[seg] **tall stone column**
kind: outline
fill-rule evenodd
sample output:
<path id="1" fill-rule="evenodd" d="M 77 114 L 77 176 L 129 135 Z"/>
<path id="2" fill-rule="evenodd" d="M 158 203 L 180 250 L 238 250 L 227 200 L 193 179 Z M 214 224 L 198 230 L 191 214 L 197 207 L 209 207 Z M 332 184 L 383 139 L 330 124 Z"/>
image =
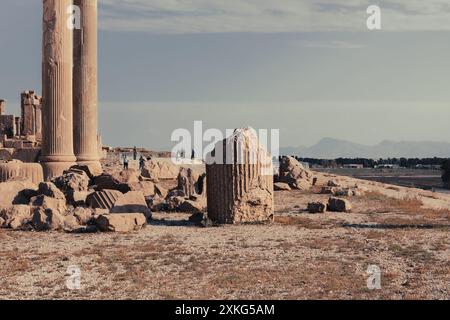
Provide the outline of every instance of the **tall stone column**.
<path id="1" fill-rule="evenodd" d="M 98 124 L 97 89 L 97 0 L 74 0 L 74 4 L 80 8 L 81 14 L 81 29 L 74 29 L 74 95 L 73 99 L 74 107 L 74 151 L 78 163 L 84 165 L 89 165 L 92 171 L 101 173 L 100 157 L 98 149 L 98 132 L 97 128 Z"/>
<path id="2" fill-rule="evenodd" d="M 43 0 L 43 50 L 42 73 L 43 107 L 43 124 L 42 129 L 43 137 L 41 161 L 44 169 L 44 178 L 48 180 L 60 174 L 74 164 L 76 159 L 73 151 L 73 103 L 72 98 L 73 34 L 68 25 L 69 14 L 68 9 L 73 0 Z"/>

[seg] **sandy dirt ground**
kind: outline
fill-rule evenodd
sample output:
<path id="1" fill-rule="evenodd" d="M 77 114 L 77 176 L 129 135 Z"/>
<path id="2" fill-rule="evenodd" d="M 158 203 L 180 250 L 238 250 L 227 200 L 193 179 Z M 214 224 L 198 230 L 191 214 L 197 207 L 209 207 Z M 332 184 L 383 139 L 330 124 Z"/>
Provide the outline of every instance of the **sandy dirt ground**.
<path id="1" fill-rule="evenodd" d="M 450 299 L 450 216 L 448 210 L 422 209 L 416 199 L 392 199 L 375 192 L 351 199 L 353 206 L 353 213 L 329 213 L 314 215 L 305 213 L 306 204 L 313 200 L 324 200 L 328 197 L 314 192 L 284 191 L 275 193 L 276 215 L 274 224 L 229 226 L 200 228 L 188 222 L 188 214 L 155 213 L 153 222 L 144 230 L 128 234 L 79 234 L 16 232 L 0 229 L 0 299 L 381 299 Z M 368 275 L 367 270 L 370 265 L 377 265 L 381 271 L 381 290 L 370 290 L 367 286 Z M 80 269 L 80 289 L 73 289 L 74 282 L 67 272 L 72 265 Z"/>

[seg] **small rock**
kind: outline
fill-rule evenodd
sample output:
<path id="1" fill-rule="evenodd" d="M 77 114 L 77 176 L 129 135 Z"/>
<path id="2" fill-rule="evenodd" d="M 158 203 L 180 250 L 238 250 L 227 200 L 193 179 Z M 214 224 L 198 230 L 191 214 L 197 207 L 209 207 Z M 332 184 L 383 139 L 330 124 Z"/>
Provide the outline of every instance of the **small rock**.
<path id="1" fill-rule="evenodd" d="M 328 202 L 328 210 L 334 212 L 350 212 L 352 208 L 351 204 L 348 200 L 344 199 L 331 197 Z"/>
<path id="2" fill-rule="evenodd" d="M 274 184 L 274 190 L 277 191 L 288 191 L 292 190 L 290 186 L 288 185 L 290 184 L 279 182 L 275 183 Z"/>
<path id="3" fill-rule="evenodd" d="M 353 192 L 348 188 L 333 187 L 332 190 L 332 192 L 333 196 L 338 197 L 348 197 L 353 195 Z"/>
<path id="4" fill-rule="evenodd" d="M 311 202 L 310 204 L 309 202 L 307 209 L 309 213 L 322 213 L 326 212 L 327 204 L 323 202 Z"/>
<path id="5" fill-rule="evenodd" d="M 338 187 L 340 186 L 337 182 L 333 180 L 329 180 L 327 183 L 327 186 L 330 187 Z"/>
<path id="6" fill-rule="evenodd" d="M 321 194 L 333 194 L 333 187 L 322 187 L 320 193 Z"/>

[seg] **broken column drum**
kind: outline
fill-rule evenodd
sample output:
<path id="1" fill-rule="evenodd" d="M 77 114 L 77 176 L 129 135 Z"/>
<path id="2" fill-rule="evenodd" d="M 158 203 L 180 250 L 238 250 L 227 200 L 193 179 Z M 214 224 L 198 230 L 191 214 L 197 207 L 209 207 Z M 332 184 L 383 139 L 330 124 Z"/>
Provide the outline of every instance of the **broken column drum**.
<path id="1" fill-rule="evenodd" d="M 212 152 L 208 155 L 206 169 L 207 195 L 208 217 L 214 222 L 227 224 L 272 221 L 274 209 L 273 194 L 273 167 L 271 155 L 267 152 L 266 148 L 260 145 L 255 130 L 251 129 L 237 129 L 232 136 L 217 144 Z"/>

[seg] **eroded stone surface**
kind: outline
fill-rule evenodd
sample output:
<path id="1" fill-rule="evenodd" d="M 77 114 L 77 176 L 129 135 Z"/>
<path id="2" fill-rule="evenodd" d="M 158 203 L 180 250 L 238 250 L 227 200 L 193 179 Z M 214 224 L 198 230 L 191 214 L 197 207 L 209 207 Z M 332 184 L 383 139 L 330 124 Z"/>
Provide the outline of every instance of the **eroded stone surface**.
<path id="1" fill-rule="evenodd" d="M 279 167 L 279 174 L 275 177 L 275 181 L 278 182 L 287 183 L 292 189 L 305 190 L 309 190 L 313 186 L 314 178 L 312 172 L 304 168 L 301 163 L 292 157 L 284 156 L 281 159 Z"/>
<path id="2" fill-rule="evenodd" d="M 206 170 L 207 178 L 207 199 L 208 215 L 211 220 L 218 223 L 239 223 L 265 221 L 271 221 L 273 217 L 273 169 L 271 156 L 259 143 L 256 133 L 253 129 L 236 129 L 234 134 L 227 139 L 218 143 L 212 153 L 208 155 Z M 233 156 L 238 149 L 241 157 Z"/>
<path id="3" fill-rule="evenodd" d="M 96 219 L 96 224 L 99 229 L 104 232 L 127 232 L 136 231 L 141 229 L 146 226 L 147 222 L 146 218 L 143 214 L 139 213 L 124 213 L 122 214 L 114 214 L 102 215 Z"/>
<path id="4" fill-rule="evenodd" d="M 147 205 L 146 201 L 142 192 L 136 191 L 132 191 L 122 195 L 118 198 L 110 212 L 113 213 L 140 213 L 144 214 L 147 218 L 151 218 L 151 212 Z"/>
<path id="5" fill-rule="evenodd" d="M 351 212 L 352 208 L 351 202 L 346 199 L 345 199 L 330 197 L 328 203 L 328 210 L 334 212 Z"/>

